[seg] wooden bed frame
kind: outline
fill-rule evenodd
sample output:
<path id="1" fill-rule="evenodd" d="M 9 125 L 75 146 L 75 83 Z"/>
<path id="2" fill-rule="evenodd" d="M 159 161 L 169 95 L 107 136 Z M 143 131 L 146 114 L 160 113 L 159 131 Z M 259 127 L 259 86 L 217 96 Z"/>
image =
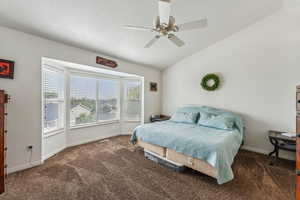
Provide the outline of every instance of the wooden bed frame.
<path id="1" fill-rule="evenodd" d="M 215 178 L 217 178 L 217 170 L 212 166 L 206 162 L 202 160 L 194 158 L 191 157 L 177 152 L 173 150 L 163 147 L 147 143 L 139 140 L 137 143 L 137 145 L 143 148 L 146 150 L 158 155 L 164 158 L 168 161 L 170 161 L 181 164 L 185 166 L 193 169 L 209 176 Z"/>

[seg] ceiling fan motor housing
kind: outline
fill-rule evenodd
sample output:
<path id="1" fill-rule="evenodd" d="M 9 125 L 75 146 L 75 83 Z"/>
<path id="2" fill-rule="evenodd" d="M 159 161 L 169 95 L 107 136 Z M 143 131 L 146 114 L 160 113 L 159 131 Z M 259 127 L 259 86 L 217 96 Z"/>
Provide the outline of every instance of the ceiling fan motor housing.
<path id="1" fill-rule="evenodd" d="M 175 18 L 172 16 L 170 16 L 169 24 L 164 24 L 166 23 L 160 24 L 159 21 L 159 16 L 156 18 L 155 19 L 154 27 L 154 31 L 159 33 L 162 36 L 166 36 L 171 32 L 178 32 L 180 27 L 176 26 L 175 22 Z"/>

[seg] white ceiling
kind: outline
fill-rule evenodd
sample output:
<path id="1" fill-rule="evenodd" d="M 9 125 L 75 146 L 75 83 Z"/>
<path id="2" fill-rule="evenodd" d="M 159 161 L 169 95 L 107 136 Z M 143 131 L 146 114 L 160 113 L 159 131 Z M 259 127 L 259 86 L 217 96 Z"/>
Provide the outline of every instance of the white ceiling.
<path id="1" fill-rule="evenodd" d="M 209 21 L 209 25 L 207 29 L 181 33 L 176 34 L 188 44 L 181 48 L 176 47 L 165 38 L 158 42 L 151 49 L 143 49 L 144 45 L 153 37 L 153 33 L 128 30 L 122 28 L 123 25 L 147 25 L 151 26 L 153 18 L 157 15 L 157 0 L 42 0 L 0 0 L 0 25 L 12 28 L 78 47 L 97 52 L 120 58 L 134 62 L 163 69 L 196 52 L 234 33 L 281 8 L 283 0 L 173 0 L 172 15 L 176 17 L 177 23 L 182 23 L 207 17 Z"/>

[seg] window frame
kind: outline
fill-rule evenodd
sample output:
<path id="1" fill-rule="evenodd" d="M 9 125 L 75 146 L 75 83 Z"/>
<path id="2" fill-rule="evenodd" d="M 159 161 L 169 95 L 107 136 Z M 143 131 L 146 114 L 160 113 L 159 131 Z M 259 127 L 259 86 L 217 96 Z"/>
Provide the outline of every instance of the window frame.
<path id="1" fill-rule="evenodd" d="M 65 130 L 66 124 L 65 120 L 66 114 L 66 91 L 65 89 L 66 87 L 65 70 L 57 67 L 55 67 L 48 65 L 43 65 L 42 72 L 42 121 L 43 121 L 42 125 L 43 137 L 49 137 L 56 134 L 63 132 Z M 44 72 L 46 72 L 47 71 L 53 73 L 61 73 L 63 77 L 63 93 L 62 97 L 61 97 L 50 99 L 45 98 L 45 89 L 44 85 L 45 79 L 46 78 Z M 49 103 L 58 104 L 58 120 L 59 125 L 57 128 L 48 130 L 45 129 L 45 106 Z"/>
<path id="2" fill-rule="evenodd" d="M 144 80 L 140 78 L 131 78 L 125 77 L 127 78 L 122 78 L 122 89 L 121 93 L 122 97 L 122 122 L 129 123 L 144 123 Z M 139 98 L 141 105 L 141 114 L 140 119 L 126 119 L 125 116 L 125 107 L 124 105 L 127 98 L 125 98 L 126 94 L 125 93 L 125 86 L 126 82 L 131 82 L 129 81 L 136 82 L 140 82 L 140 91 L 139 89 L 140 95 L 140 100 Z"/>
<path id="3" fill-rule="evenodd" d="M 74 76 L 90 78 L 92 78 L 96 79 L 96 121 L 94 122 L 81 124 L 71 125 L 70 117 L 68 121 L 69 129 L 76 129 L 95 126 L 111 124 L 116 123 L 120 123 L 121 119 L 121 101 L 122 101 L 120 93 L 121 89 L 121 84 L 120 77 L 115 76 L 117 77 L 102 74 L 82 71 L 72 70 L 68 70 L 69 74 L 69 101 L 69 105 L 67 111 L 69 116 L 70 116 L 71 110 L 71 98 L 72 100 L 71 91 L 71 77 Z M 118 106 L 118 110 L 117 117 L 116 119 L 104 120 L 98 120 L 99 118 L 98 114 L 99 114 L 98 110 L 100 97 L 100 81 L 102 80 L 113 80 L 117 81 L 119 85 Z"/>
<path id="4" fill-rule="evenodd" d="M 145 82 L 144 77 L 127 77 L 96 72 L 82 70 L 80 69 L 76 69 L 65 66 L 59 66 L 46 63 L 42 63 L 41 78 L 42 76 L 41 99 L 41 113 L 42 121 L 41 125 L 42 129 L 42 137 L 44 138 L 51 137 L 57 134 L 61 134 L 63 132 L 74 129 L 78 129 L 96 126 L 104 126 L 114 124 L 118 124 L 122 127 L 124 123 L 144 123 L 144 102 Z M 111 120 L 98 120 L 95 122 L 82 124 L 71 126 L 70 120 L 71 104 L 71 93 L 70 95 L 71 87 L 71 75 L 93 78 L 97 79 L 97 86 L 101 80 L 116 80 L 119 85 L 118 108 L 118 118 Z M 141 115 L 139 120 L 124 120 L 124 81 L 137 81 L 141 83 L 140 90 L 141 111 Z M 63 84 L 63 94 L 62 98 L 52 99 L 48 99 L 44 98 L 44 70 L 53 72 L 57 72 L 62 73 L 64 79 Z M 45 118 L 44 113 L 45 104 L 49 102 L 56 102 L 62 105 L 61 106 L 60 114 L 61 118 L 60 121 L 62 125 L 61 128 L 45 132 L 44 123 Z M 97 100 L 101 99 L 100 98 L 98 93 L 97 95 Z M 99 85 L 96 91 L 99 93 Z"/>
<path id="5" fill-rule="evenodd" d="M 95 77 L 86 75 L 83 73 L 69 73 L 69 98 L 68 96 L 69 100 L 68 101 L 69 105 L 67 109 L 67 110 L 69 117 L 68 122 L 67 122 L 71 130 L 72 129 L 78 127 L 79 127 L 91 126 L 97 124 L 97 113 L 96 115 L 96 120 L 92 122 L 85 123 L 72 125 L 71 122 L 71 117 L 70 119 L 71 113 L 71 106 L 72 108 L 71 102 L 72 98 L 71 91 L 71 80 L 72 76 L 76 76 L 82 78 L 89 78 L 96 79 Z M 95 107 L 97 112 L 97 93 L 95 99 L 96 103 Z M 98 80 L 96 80 L 96 91 L 97 89 L 97 84 Z"/>

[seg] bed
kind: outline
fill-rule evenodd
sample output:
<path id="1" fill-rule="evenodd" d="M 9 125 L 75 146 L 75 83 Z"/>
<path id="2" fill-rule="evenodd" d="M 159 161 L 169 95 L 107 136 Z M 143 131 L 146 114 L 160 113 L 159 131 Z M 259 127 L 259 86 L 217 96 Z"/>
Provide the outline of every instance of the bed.
<path id="1" fill-rule="evenodd" d="M 140 146 L 146 150 L 151 152 L 170 161 L 178 163 L 196 170 L 217 179 L 218 184 L 222 184 L 231 181 L 234 177 L 231 166 L 243 140 L 243 132 L 244 126 L 241 117 L 231 112 L 209 107 L 201 106 L 203 107 L 185 107 L 181 108 L 173 115 L 171 119 L 167 121 L 141 125 L 135 129 L 131 138 L 131 142 L 136 145 Z"/>

